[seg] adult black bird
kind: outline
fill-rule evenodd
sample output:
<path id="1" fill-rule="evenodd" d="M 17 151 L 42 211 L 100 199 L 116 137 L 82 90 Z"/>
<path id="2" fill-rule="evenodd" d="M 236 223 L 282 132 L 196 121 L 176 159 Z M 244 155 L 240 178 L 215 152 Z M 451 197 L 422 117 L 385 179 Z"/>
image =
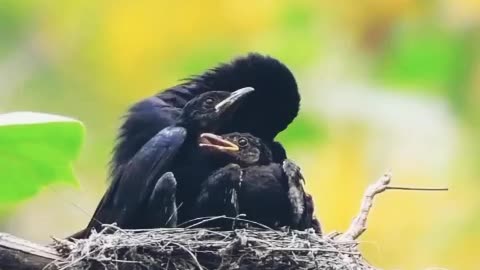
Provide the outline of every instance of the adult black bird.
<path id="1" fill-rule="evenodd" d="M 313 216 L 313 203 L 310 196 L 306 196 L 302 182 L 303 178 L 298 167 L 288 159 L 281 164 L 274 162 L 271 150 L 261 139 L 247 133 L 240 133 L 236 132 L 218 136 L 211 133 L 204 133 L 200 135 L 199 146 L 207 152 L 207 158 L 222 160 L 226 165 L 214 171 L 202 185 L 201 191 L 196 201 L 194 212 L 198 217 L 227 215 L 235 217 L 239 214 L 246 214 L 247 219 L 275 228 L 283 226 L 288 226 L 294 229 L 302 229 L 313 228 L 321 234 L 320 224 Z"/>
<path id="2" fill-rule="evenodd" d="M 142 228 L 157 227 L 165 221 L 165 217 L 157 213 L 160 208 L 162 200 L 168 199 L 169 190 L 178 189 L 176 195 L 186 208 L 190 207 L 200 187 L 200 182 L 196 179 L 204 179 L 210 174 L 214 167 L 203 159 L 198 150 L 198 139 L 200 134 L 207 131 L 214 131 L 226 121 L 227 121 L 243 98 L 254 90 L 250 86 L 233 92 L 217 91 L 206 92 L 190 100 L 182 110 L 177 110 L 178 117 L 173 125 L 164 128 L 158 132 L 125 164 L 122 173 L 115 174 L 112 182 L 97 208 L 90 222 L 84 232 L 73 236 L 79 238 L 88 236 L 92 228 L 100 229 L 102 223 L 115 223 L 122 228 Z M 158 205 L 158 210 L 151 205 Z"/>
<path id="3" fill-rule="evenodd" d="M 131 107 L 121 128 L 111 162 L 111 174 L 112 184 L 109 189 L 115 191 L 115 184 L 124 174 L 131 179 L 140 179 L 143 174 L 133 175 L 136 173 L 129 164 L 134 156 L 161 130 L 176 123 L 178 118 L 187 102 L 203 93 L 218 90 L 232 92 L 237 89 L 249 86 L 255 88 L 255 92 L 251 93 L 236 110 L 228 121 L 224 121 L 218 128 L 217 133 L 226 133 L 236 131 L 250 133 L 262 139 L 271 148 L 274 162 L 282 163 L 286 158 L 286 152 L 280 144 L 274 141 L 275 136 L 289 125 L 297 115 L 299 110 L 300 97 L 294 76 L 286 66 L 274 58 L 253 53 L 236 59 L 229 63 L 219 65 L 199 75 L 191 77 L 183 83 L 165 90 L 149 98 L 142 100 Z M 155 161 L 152 157 L 151 162 Z"/>
<path id="4" fill-rule="evenodd" d="M 122 173 L 125 165 L 140 149 L 143 145 L 162 129 L 175 123 L 179 113 L 190 100 L 203 93 L 218 90 L 231 92 L 244 87 L 253 87 L 256 91 L 248 95 L 231 117 L 230 121 L 225 121 L 219 128 L 217 132 L 221 134 L 233 132 L 246 132 L 262 139 L 269 145 L 273 152 L 274 161 L 281 162 L 286 158 L 285 149 L 278 143 L 274 142 L 275 136 L 286 128 L 298 114 L 300 103 L 300 96 L 295 78 L 289 69 L 282 63 L 276 59 L 256 53 L 252 53 L 238 58 L 229 63 L 219 65 L 199 75 L 191 77 L 183 83 L 167 89 L 153 96 L 136 103 L 129 111 L 121 128 L 111 162 L 111 179 Z"/>
<path id="5" fill-rule="evenodd" d="M 162 129 L 175 123 L 184 106 L 192 99 L 203 93 L 219 90 L 231 92 L 244 87 L 252 87 L 256 90 L 247 96 L 228 121 L 224 121 L 218 128 L 217 133 L 242 132 L 247 132 L 264 140 L 272 151 L 274 161 L 281 163 L 286 159 L 286 152 L 281 144 L 274 141 L 275 136 L 289 125 L 298 114 L 300 101 L 300 97 L 295 79 L 290 70 L 282 63 L 275 58 L 252 53 L 245 56 L 237 58 L 229 63 L 219 65 L 199 75 L 191 77 L 181 84 L 174 86 L 146 99 L 142 100 L 131 107 L 121 128 L 111 162 L 111 179 L 119 178 L 127 170 L 126 165 L 139 150 L 154 136 Z"/>

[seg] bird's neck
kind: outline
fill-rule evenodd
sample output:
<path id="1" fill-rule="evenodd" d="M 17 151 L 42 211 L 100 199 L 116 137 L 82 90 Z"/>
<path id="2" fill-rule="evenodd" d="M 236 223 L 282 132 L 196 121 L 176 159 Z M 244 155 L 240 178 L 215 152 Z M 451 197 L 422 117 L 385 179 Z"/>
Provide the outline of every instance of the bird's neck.
<path id="1" fill-rule="evenodd" d="M 187 130 L 192 126 L 191 121 L 189 121 L 185 118 L 183 114 L 179 116 L 177 120 L 175 125 L 181 127 L 186 128 Z"/>
<path id="2" fill-rule="evenodd" d="M 194 121 L 180 117 L 177 121 L 175 126 L 179 126 L 185 128 L 188 132 L 189 135 L 199 136 L 201 133 L 206 132 L 211 132 L 211 131 L 204 130 L 206 129 L 201 127 L 203 126 L 198 121 Z"/>

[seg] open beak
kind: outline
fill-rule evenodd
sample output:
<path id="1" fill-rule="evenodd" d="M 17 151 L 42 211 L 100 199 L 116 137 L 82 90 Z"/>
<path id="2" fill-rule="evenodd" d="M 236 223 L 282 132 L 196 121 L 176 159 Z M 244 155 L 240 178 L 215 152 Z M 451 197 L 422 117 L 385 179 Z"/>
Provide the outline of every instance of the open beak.
<path id="1" fill-rule="evenodd" d="M 225 111 L 240 100 L 244 98 L 247 94 L 255 90 L 251 87 L 246 87 L 235 91 L 230 94 L 231 95 L 219 103 L 215 106 L 215 110 L 217 113 L 221 113 Z"/>
<path id="2" fill-rule="evenodd" d="M 199 141 L 199 145 L 200 147 L 222 152 L 235 152 L 239 151 L 239 147 L 233 143 L 224 139 L 220 136 L 210 133 L 201 133 Z"/>

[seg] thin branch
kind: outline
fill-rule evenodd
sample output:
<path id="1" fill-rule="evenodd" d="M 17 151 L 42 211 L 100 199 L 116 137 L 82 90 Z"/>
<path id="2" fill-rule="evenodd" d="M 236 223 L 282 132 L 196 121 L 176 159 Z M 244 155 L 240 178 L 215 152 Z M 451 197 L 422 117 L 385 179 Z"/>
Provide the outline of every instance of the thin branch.
<path id="1" fill-rule="evenodd" d="M 393 186 L 389 186 L 385 189 L 392 190 L 404 190 L 421 191 L 447 191 L 450 189 L 446 188 L 427 188 L 409 187 L 403 187 Z"/>
<path id="2" fill-rule="evenodd" d="M 387 189 L 392 177 L 391 172 L 387 172 L 379 179 L 375 183 L 370 185 L 365 192 L 360 209 L 359 213 L 354 219 L 352 223 L 346 232 L 338 237 L 337 240 L 342 241 L 351 241 L 357 239 L 366 229 L 367 218 L 371 208 L 373 204 L 374 197 L 378 194 L 383 192 Z"/>

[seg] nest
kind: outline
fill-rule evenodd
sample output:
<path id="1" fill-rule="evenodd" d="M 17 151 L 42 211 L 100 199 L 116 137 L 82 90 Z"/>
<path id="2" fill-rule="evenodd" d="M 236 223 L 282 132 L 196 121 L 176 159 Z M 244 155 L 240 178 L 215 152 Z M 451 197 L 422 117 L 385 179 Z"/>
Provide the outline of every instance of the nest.
<path id="1" fill-rule="evenodd" d="M 56 269 L 235 269 L 354 269 L 358 270 L 373 269 L 363 258 L 357 248 L 357 241 L 337 241 L 332 237 L 321 237 L 312 230 L 300 231 L 280 231 L 268 229 L 250 228 L 227 231 L 221 231 L 210 229 L 203 229 L 168 228 L 145 230 L 124 230 L 110 225 L 98 233 L 94 232 L 88 239 L 74 240 L 57 240 L 54 245 L 57 251 L 62 255 L 63 259 L 54 261 L 51 266 Z"/>

